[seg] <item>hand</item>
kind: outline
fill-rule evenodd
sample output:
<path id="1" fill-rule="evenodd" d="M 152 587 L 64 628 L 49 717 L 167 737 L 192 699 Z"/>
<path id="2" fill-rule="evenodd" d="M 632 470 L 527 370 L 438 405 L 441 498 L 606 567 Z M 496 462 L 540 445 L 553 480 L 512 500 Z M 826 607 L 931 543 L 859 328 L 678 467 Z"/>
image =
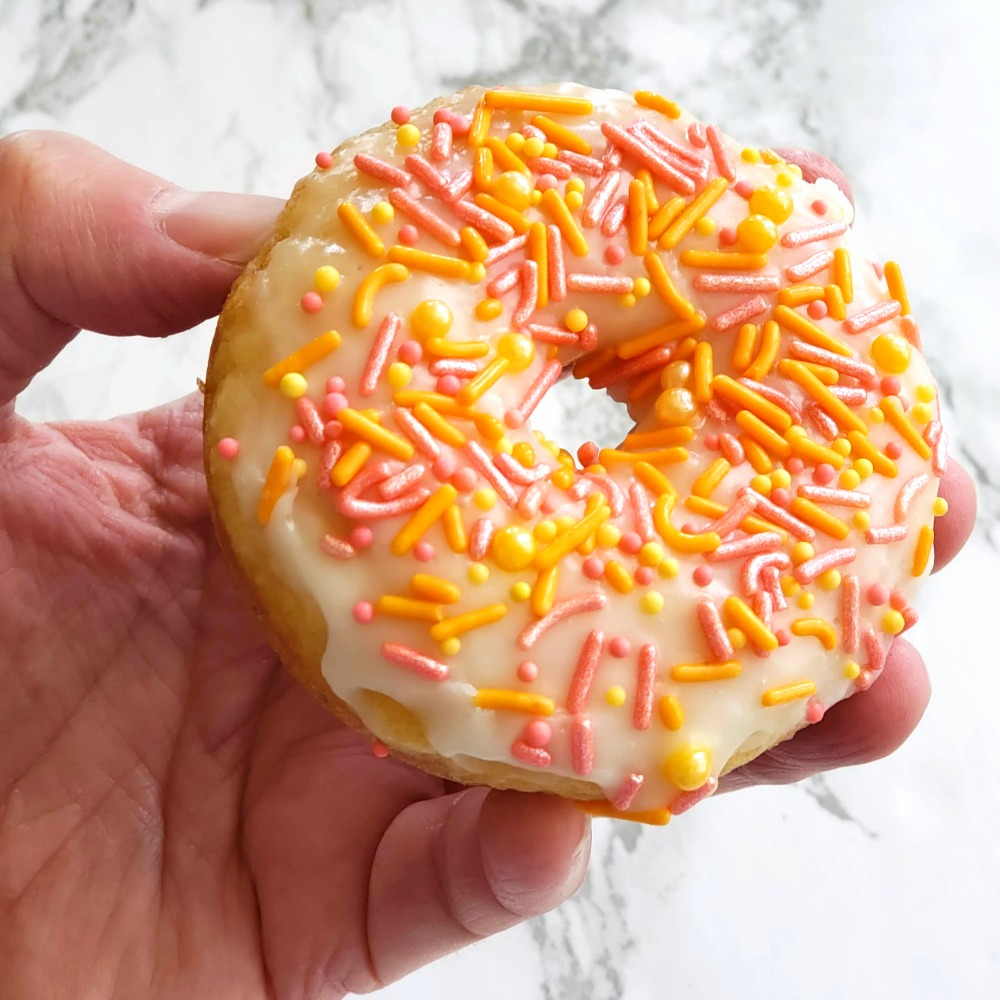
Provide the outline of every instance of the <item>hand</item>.
<path id="1" fill-rule="evenodd" d="M 229 195 L 188 195 L 69 136 L 28 132 L 0 141 L 0 605 L 0 733 L 0 979 L 11 996 L 328 997 L 372 990 L 454 949 L 557 905 L 581 884 L 589 852 L 589 824 L 573 804 L 546 796 L 462 789 L 371 753 L 367 743 L 321 710 L 281 669 L 214 540 L 201 467 L 200 396 L 110 422 L 31 425 L 14 414 L 13 399 L 82 327 L 113 335 L 166 336 L 217 312 L 238 269 L 264 238 L 280 202 Z M 791 780 L 813 771 L 882 755 L 897 746 L 917 721 L 927 697 L 926 674 L 913 648 L 897 640 L 883 678 L 868 693 L 831 710 L 828 719 L 744 770 L 754 781 Z M 973 503 L 966 476 L 956 470 L 943 486 L 952 507 L 937 536 L 939 564 L 953 556 L 970 531 Z"/>

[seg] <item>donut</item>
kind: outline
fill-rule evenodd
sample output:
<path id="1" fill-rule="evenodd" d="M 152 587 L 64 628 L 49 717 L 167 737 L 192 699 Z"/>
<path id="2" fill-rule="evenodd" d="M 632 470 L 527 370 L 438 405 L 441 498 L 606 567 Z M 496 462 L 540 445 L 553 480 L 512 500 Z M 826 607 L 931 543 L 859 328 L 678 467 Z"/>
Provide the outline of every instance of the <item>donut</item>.
<path id="1" fill-rule="evenodd" d="M 822 718 L 826 709 L 877 680 L 891 639 L 916 621 L 912 594 L 931 567 L 934 518 L 947 510 L 936 490 L 947 460 L 937 397 L 897 263 L 872 264 L 856 248 L 852 204 L 830 180 L 804 181 L 799 169 L 770 150 L 741 145 L 656 93 L 604 91 L 565 84 L 527 90 L 470 88 L 417 110 L 394 108 L 389 122 L 316 156 L 316 168 L 296 186 L 270 241 L 235 284 L 220 317 L 205 384 L 206 467 L 218 530 L 289 669 L 339 717 L 370 736 L 374 749 L 460 782 L 559 794 L 593 813 L 661 824 L 713 793 L 721 775 Z M 584 380 L 627 405 L 635 426 L 623 441 L 582 444 L 574 456 L 531 423 L 537 404 L 563 376 Z"/>

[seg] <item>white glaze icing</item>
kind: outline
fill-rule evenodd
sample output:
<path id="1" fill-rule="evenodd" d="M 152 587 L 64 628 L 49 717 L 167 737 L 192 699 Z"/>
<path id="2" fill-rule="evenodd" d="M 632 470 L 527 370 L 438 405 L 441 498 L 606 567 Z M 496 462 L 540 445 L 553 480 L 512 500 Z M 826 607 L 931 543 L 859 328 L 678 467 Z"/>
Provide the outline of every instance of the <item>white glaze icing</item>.
<path id="1" fill-rule="evenodd" d="M 663 548 L 680 563 L 679 572 L 623 594 L 582 574 L 583 557 L 573 552 L 561 562 L 557 601 L 597 589 L 608 596 L 604 610 L 577 615 L 551 629 L 527 652 L 518 647 L 518 635 L 534 618 L 530 603 L 511 599 L 514 582 L 534 583 L 537 571 L 505 572 L 488 556 L 489 580 L 469 582 L 469 554 L 451 552 L 439 521 L 424 536 L 436 549 L 431 563 L 389 553 L 389 545 L 408 516 L 370 522 L 375 544 L 348 561 L 332 560 L 318 545 L 327 532 L 345 538 L 352 522 L 332 512 L 331 495 L 315 488 L 319 449 L 307 443 L 293 446 L 309 472 L 278 501 L 265 532 L 275 561 L 291 584 L 312 593 L 330 629 L 322 673 L 331 687 L 379 737 L 378 720 L 361 691 L 385 693 L 418 716 L 433 750 L 461 766 L 465 757 L 576 777 L 570 747 L 571 714 L 564 706 L 581 646 L 591 629 L 603 629 L 606 643 L 585 709 L 595 734 L 592 780 L 610 799 L 630 773 L 644 776 L 630 809 L 655 810 L 672 802 L 679 791 L 664 774 L 663 763 L 675 750 L 709 748 L 715 776 L 736 751 L 770 743 L 803 724 L 808 703 L 830 707 L 857 689 L 844 670 L 847 660 L 866 665 L 865 646 L 850 655 L 841 648 L 841 590 L 808 585 L 816 603 L 806 611 L 790 596 L 787 608 L 774 614 L 773 630 L 788 630 L 795 619 L 817 617 L 833 624 L 838 643 L 828 651 L 816 637 L 797 636 L 764 658 L 748 646 L 733 655 L 743 666 L 739 677 L 704 683 L 675 683 L 669 676 L 672 665 L 714 660 L 696 617 L 696 602 L 708 596 L 719 608 L 730 594 L 740 594 L 741 559 L 718 563 Z M 313 172 L 294 207 L 290 236 L 278 244 L 246 288 L 255 334 L 268 338 L 275 363 L 331 327 L 343 335 L 339 349 L 305 371 L 309 398 L 321 405 L 326 379 L 342 375 L 351 407 L 378 410 L 392 430 L 393 391 L 383 377 L 371 395 L 359 396 L 358 383 L 381 317 L 396 311 L 404 323 L 389 361 L 408 334 L 406 322 L 418 302 L 444 300 L 455 317 L 448 339 L 485 341 L 492 347 L 509 330 L 518 290 L 503 297 L 504 313 L 490 321 L 477 320 L 474 311 L 487 283 L 523 254 L 489 267 L 484 283 L 443 279 L 414 269 L 407 281 L 386 286 L 376 297 L 372 323 L 360 330 L 351 319 L 355 291 L 372 267 L 384 262 L 365 253 L 337 217 L 337 205 L 346 198 L 367 217 L 390 187 L 354 170 L 352 157 L 361 151 L 402 167 L 405 155 L 391 129 L 369 133 L 346 145 L 330 168 Z M 851 524 L 847 541 L 817 534 L 816 551 L 856 545 L 858 557 L 842 571 L 859 577 L 863 623 L 875 626 L 882 649 L 889 643 L 880 626 L 887 607 L 872 607 L 863 595 L 876 580 L 910 598 L 919 580 L 911 574 L 918 528 L 932 523 L 937 481 L 928 463 L 904 442 L 895 479 L 872 475 L 858 489 L 871 496 L 871 526 L 893 525 L 897 491 L 915 474 L 931 476 L 909 507 L 907 539 L 889 545 L 867 545 L 848 508 L 827 508 Z M 352 618 L 353 605 L 388 594 L 409 595 L 411 576 L 423 572 L 454 581 L 463 593 L 447 616 L 502 602 L 509 610 L 500 621 L 464 633 L 459 653 L 446 656 L 428 634 L 428 623 L 380 615 L 364 626 Z M 237 423 L 212 428 L 217 438 L 232 436 L 240 442 L 239 457 L 228 465 L 251 521 L 276 447 L 286 443 L 295 412 L 286 397 L 259 382 Z M 565 301 L 540 309 L 532 319 L 557 326 L 571 305 L 583 308 L 599 332 L 599 350 L 677 318 L 655 291 L 627 309 L 615 295 L 571 291 Z M 631 96 L 564 85 L 539 90 L 592 99 L 591 115 L 556 118 L 590 141 L 598 158 L 607 146 L 599 123 L 647 120 L 686 148 L 707 158 L 709 179 L 717 175 L 711 148 L 694 149 L 686 138 L 690 114 L 674 120 L 637 105 Z M 685 235 L 676 251 L 660 253 L 678 290 L 712 318 L 744 300 L 746 293 L 699 293 L 692 284 L 699 270 L 678 265 L 676 254 L 688 249 L 720 250 L 718 229 L 736 226 L 748 213 L 747 201 L 730 188 L 709 211 L 717 232 Z M 555 699 L 549 764 L 544 769 L 516 760 L 510 750 L 532 715 L 473 707 L 472 698 L 478 689 L 526 691 Z M 847 316 L 889 299 L 885 284 L 860 254 L 850 231 L 841 236 L 795 248 L 773 247 L 764 273 L 782 274 L 821 249 L 847 248 L 853 263 L 854 298 Z M 687 461 L 661 467 L 680 497 L 673 522 L 702 530 L 711 519 L 683 509 L 694 481 L 719 454 L 704 447 L 705 434 L 739 430 L 699 411 Z M 851 204 L 831 182 L 808 185 L 794 177 L 788 188 L 795 207 L 779 234 L 852 218 Z M 590 251 L 584 258 L 565 250 L 568 271 L 646 277 L 642 259 L 629 254 L 626 230 L 609 241 L 598 227 L 583 229 Z M 475 406 L 499 418 L 518 403 L 546 360 L 544 344 L 526 371 L 504 376 Z M 658 647 L 658 667 L 651 724 L 641 731 L 633 725 L 639 651 L 646 642 Z M 379 650 L 385 641 L 406 644 L 448 665 L 448 680 L 433 682 L 386 660 Z M 875 336 L 901 330 L 898 318 L 858 335 L 845 335 L 840 322 L 825 317 L 815 322 L 869 363 Z M 315 315 L 304 312 L 298 302 L 323 264 L 336 266 L 343 280 Z M 531 527 L 543 518 L 522 519 L 501 500 L 484 513 L 467 492 L 457 496 L 467 531 L 479 517 Z M 741 162 L 739 144 L 726 140 L 739 180 L 773 188 L 782 164 Z M 869 413 L 882 396 L 876 388 L 855 412 L 866 421 L 870 441 L 880 448 L 900 436 Z M 815 682 L 815 695 L 766 708 L 760 701 L 763 691 L 798 681 Z M 708 327 L 698 335 L 712 343 L 716 373 L 730 373 L 735 328 L 719 334 Z M 727 508 L 755 473 L 746 462 L 732 470 L 711 495 Z M 902 399 L 913 402 L 917 386 L 932 382 L 917 350 L 900 378 Z M 668 693 L 680 699 L 685 723 L 674 733 L 662 723 L 655 706 Z M 506 441 L 534 444 L 536 460 L 557 470 L 559 464 L 526 427 L 506 429 Z M 554 488 L 552 517 L 581 518 L 586 504 Z M 656 430 L 655 391 L 636 410 L 637 430 Z M 453 175 L 470 164 L 465 141 L 458 138 L 450 163 L 434 165 Z M 529 116 L 495 112 L 491 134 L 516 130 Z M 407 388 L 434 391 L 426 353 Z M 445 100 L 445 107 L 470 115 L 481 90 Z M 601 546 L 595 554 L 636 570 L 636 557 Z M 424 136 L 417 150 L 428 156 L 431 110 L 412 118 Z M 407 218 L 398 212 L 392 223 L 375 227 L 388 247 Z M 642 610 L 641 597 L 651 590 L 663 594 L 663 608 L 653 615 Z M 540 666 L 537 681 L 519 681 L 517 666 L 527 658 Z M 629 638 L 632 651 L 619 659 L 607 652 L 612 636 Z M 612 465 L 608 473 L 624 490 L 632 479 L 631 465 Z M 801 405 L 810 402 L 796 384 L 782 377 L 775 384 Z M 451 255 L 460 253 L 421 233 L 418 248 Z M 604 262 L 608 243 L 626 247 L 625 260 L 612 268 Z M 624 532 L 635 530 L 629 504 L 609 522 Z M 440 200 L 426 202 L 457 228 L 462 224 Z M 715 579 L 698 587 L 691 572 L 708 564 Z M 625 689 L 625 704 L 615 707 L 604 696 L 614 685 Z M 580 356 L 579 347 L 560 348 L 557 357 L 565 365 Z M 598 178 L 573 173 L 585 180 L 584 207 Z M 625 156 L 622 194 L 636 164 Z M 494 453 L 466 421 L 455 424 Z M 830 269 L 801 283 L 831 283 Z M 532 206 L 524 215 L 549 223 L 552 219 Z M 657 181 L 660 204 L 676 193 Z M 809 464 L 792 486 L 812 483 Z M 428 469 L 422 482 L 431 490 L 440 485 Z M 768 310 L 755 321 L 767 320 L 777 296 L 768 293 Z M 783 329 L 780 357 L 786 357 L 790 335 Z M 429 194 L 417 181 L 409 189 L 416 198 Z M 818 198 L 827 206 L 821 217 L 810 207 Z M 397 471 L 405 464 L 375 452 Z M 827 444 L 807 422 L 810 437 Z"/>

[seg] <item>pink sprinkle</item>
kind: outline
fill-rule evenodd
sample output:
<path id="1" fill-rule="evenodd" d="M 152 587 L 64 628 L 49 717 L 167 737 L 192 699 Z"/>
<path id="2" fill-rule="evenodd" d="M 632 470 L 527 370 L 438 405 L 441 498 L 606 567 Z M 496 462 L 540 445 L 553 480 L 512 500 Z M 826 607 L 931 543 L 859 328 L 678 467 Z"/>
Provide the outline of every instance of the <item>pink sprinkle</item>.
<path id="1" fill-rule="evenodd" d="M 578 449 L 577 456 L 582 466 L 586 467 L 597 463 L 599 456 L 599 447 L 594 441 L 586 441 Z"/>
<path id="2" fill-rule="evenodd" d="M 532 720 L 524 727 L 522 738 L 529 746 L 540 749 L 545 747 L 550 741 L 552 736 L 552 731 L 551 727 L 547 722 L 540 720 Z"/>
<path id="3" fill-rule="evenodd" d="M 566 709 L 575 715 L 582 712 L 585 707 L 591 691 L 604 644 L 604 633 L 597 628 L 589 632 L 582 645 L 566 699 Z"/>
<path id="4" fill-rule="evenodd" d="M 715 792 L 718 787 L 718 780 L 712 777 L 703 785 L 694 791 L 683 793 L 670 803 L 670 812 L 674 817 L 682 814 Z"/>
<path id="5" fill-rule="evenodd" d="M 836 476 L 836 471 L 833 466 L 828 463 L 820 463 L 813 472 L 813 479 L 816 484 L 823 486 L 829 485 Z"/>
<path id="6" fill-rule="evenodd" d="M 816 199 L 811 203 L 811 208 L 814 213 L 821 216 L 825 215 L 828 209 L 827 203 L 820 199 Z"/>
<path id="7" fill-rule="evenodd" d="M 463 136 L 468 134 L 471 126 L 471 118 L 460 115 L 447 108 L 438 108 L 434 113 L 433 119 L 434 123 L 445 122 L 450 125 L 454 134 L 458 136 Z"/>
<path id="8" fill-rule="evenodd" d="M 306 436 L 306 433 L 303 427 L 299 425 L 293 425 L 290 429 L 289 433 L 290 439 L 294 442 L 299 443 L 305 440 Z"/>
<path id="9" fill-rule="evenodd" d="M 646 136 L 640 138 L 631 132 L 612 122 L 604 122 L 601 126 L 602 132 L 617 149 L 629 154 L 675 190 L 682 194 L 692 194 L 695 190 L 695 183 L 691 178 L 677 169 L 663 154 L 660 149 L 652 147 Z"/>
<path id="10" fill-rule="evenodd" d="M 856 335 L 877 327 L 891 319 L 897 317 L 901 312 L 901 304 L 893 300 L 886 302 L 880 303 L 853 315 L 843 323 L 843 328 L 848 334 Z"/>
<path id="11" fill-rule="evenodd" d="M 452 477 L 452 484 L 459 492 L 466 493 L 471 492 L 475 487 L 477 480 L 477 476 L 474 470 L 466 466 L 456 470 Z"/>
<path id="12" fill-rule="evenodd" d="M 805 717 L 807 723 L 814 724 L 822 721 L 825 714 L 825 710 L 824 706 L 813 698 L 807 702 Z"/>
<path id="13" fill-rule="evenodd" d="M 630 555 L 637 553 L 642 546 L 643 542 L 641 537 L 637 532 L 631 531 L 623 534 L 620 539 L 618 545 L 619 549 L 624 553 Z"/>
<path id="14" fill-rule="evenodd" d="M 719 435 L 711 433 L 704 438 L 704 446 L 711 451 L 717 451 L 719 448 Z"/>
<path id="15" fill-rule="evenodd" d="M 763 295 L 758 294 L 747 298 L 730 309 L 715 316 L 711 322 L 711 328 L 717 332 L 723 332 L 744 323 L 768 310 L 771 305 Z"/>
<path id="16" fill-rule="evenodd" d="M 227 437 L 219 441 L 217 447 L 218 454 L 223 458 L 229 460 L 235 459 L 239 452 L 239 443 L 235 438 Z"/>
<path id="17" fill-rule="evenodd" d="M 906 595 L 900 591 L 896 590 L 890 591 L 890 605 L 894 610 L 901 611 L 906 607 L 907 601 Z"/>
<path id="18" fill-rule="evenodd" d="M 311 400 L 304 396 L 295 401 L 295 409 L 305 435 L 315 446 L 321 446 L 324 442 L 324 425 L 315 405 Z"/>
<path id="19" fill-rule="evenodd" d="M 401 361 L 409 365 L 415 365 L 421 360 L 423 353 L 422 345 L 417 340 L 410 340 L 403 343 L 398 350 L 398 356 Z"/>
<path id="20" fill-rule="evenodd" d="M 357 549 L 364 549 L 370 546 L 373 541 L 373 534 L 370 528 L 365 525 L 360 525 L 353 528 L 349 536 L 350 543 Z"/>
<path id="21" fill-rule="evenodd" d="M 332 164 L 332 155 L 327 151 L 321 151 L 316 154 L 315 159 L 316 165 L 321 169 L 328 169 Z"/>
<path id="22" fill-rule="evenodd" d="M 804 462 L 799 456 L 792 456 L 784 463 L 788 472 L 794 475 L 800 474 L 804 469 Z"/>
<path id="23" fill-rule="evenodd" d="M 396 312 L 389 312 L 381 322 L 364 368 L 360 386 L 360 394 L 364 397 L 373 393 L 385 369 L 394 338 L 402 326 L 402 320 Z"/>
<path id="24" fill-rule="evenodd" d="M 395 186 L 407 186 L 412 180 L 411 174 L 393 165 L 367 154 L 359 153 L 354 158 L 354 164 L 359 171 L 377 179 Z"/>
<path id="25" fill-rule="evenodd" d="M 688 141 L 697 148 L 704 148 L 707 142 L 704 126 L 699 122 L 692 122 L 689 126 L 687 132 Z"/>
<path id="26" fill-rule="evenodd" d="M 505 412 L 504 417 L 504 421 L 506 426 L 512 429 L 516 429 L 520 427 L 524 424 L 524 417 L 520 410 L 515 407 Z"/>
<path id="27" fill-rule="evenodd" d="M 398 237 L 400 242 L 405 245 L 413 245 L 419 240 L 419 231 L 415 225 L 407 223 L 402 226 L 398 232 Z"/>
<path id="28" fill-rule="evenodd" d="M 788 248 L 795 248 L 842 235 L 847 231 L 848 227 L 845 222 L 830 222 L 785 233 L 781 239 L 781 246 Z"/>
<path id="29" fill-rule="evenodd" d="M 539 671 L 538 667 L 533 661 L 524 661 L 517 667 L 517 678 L 526 683 L 532 682 L 537 678 Z"/>
<path id="30" fill-rule="evenodd" d="M 339 459 L 343 449 L 341 442 L 332 440 L 324 444 L 317 474 L 317 486 L 319 490 L 325 492 L 332 489 L 330 475 L 334 466 Z"/>
<path id="31" fill-rule="evenodd" d="M 886 455 L 893 460 L 900 458 L 903 452 L 901 444 L 896 441 L 890 441 L 885 446 L 884 450 Z"/>
<path id="32" fill-rule="evenodd" d="M 772 490 L 770 497 L 772 501 L 780 507 L 787 507 L 791 500 L 789 489 L 779 487 Z"/>
<path id="33" fill-rule="evenodd" d="M 604 176 L 594 188 L 590 198 L 581 216 L 581 222 L 586 228 L 594 227 L 599 222 L 618 193 L 621 181 L 621 172 L 617 170 L 612 170 Z"/>
<path id="34" fill-rule="evenodd" d="M 345 391 L 346 387 L 346 382 L 341 376 L 332 376 L 326 381 L 325 390 L 328 393 L 341 393 Z"/>
<path id="35" fill-rule="evenodd" d="M 735 244 L 737 240 L 737 234 L 735 229 L 731 227 L 723 227 L 718 232 L 718 243 L 720 247 L 731 246 Z"/>
<path id="36" fill-rule="evenodd" d="M 876 607 L 885 605 L 891 596 L 889 590 L 883 583 L 875 582 L 868 588 L 866 596 L 869 603 Z"/>
<path id="37" fill-rule="evenodd" d="M 699 623 L 707 639 L 713 655 L 721 662 L 730 659 L 733 654 L 733 649 L 719 612 L 713 601 L 706 597 L 699 600 L 697 607 L 697 615 Z"/>
<path id="38" fill-rule="evenodd" d="M 858 577 L 854 575 L 848 575 L 843 577 L 841 610 L 842 624 L 842 645 L 846 653 L 854 653 L 858 648 L 860 640 L 860 583 Z"/>
<path id="39" fill-rule="evenodd" d="M 731 181 L 735 179 L 735 168 L 724 138 L 717 126 L 709 125 L 706 131 L 708 141 L 712 149 L 717 169 L 720 175 Z"/>
<path id="40" fill-rule="evenodd" d="M 651 567 L 642 566 L 636 570 L 634 575 L 636 583 L 642 586 L 647 586 L 654 581 L 654 573 Z"/>
<path id="41" fill-rule="evenodd" d="M 816 274 L 830 266 L 834 259 L 832 250 L 821 250 L 797 264 L 785 268 L 785 276 L 789 282 L 799 282 Z"/>
<path id="42" fill-rule="evenodd" d="M 593 733 L 590 719 L 585 717 L 575 717 L 572 722 L 570 732 L 572 761 L 574 772 L 584 777 L 591 772 L 593 765 Z"/>
<path id="43" fill-rule="evenodd" d="M 434 559 L 435 553 L 434 546 L 429 542 L 422 540 L 414 546 L 414 555 L 417 560 L 421 562 L 428 562 Z"/>
<path id="44" fill-rule="evenodd" d="M 374 612 L 372 604 L 366 601 L 362 601 L 355 604 L 352 613 L 355 621 L 361 624 L 367 624 L 371 622 L 374 616 Z"/>
<path id="45" fill-rule="evenodd" d="M 852 547 L 830 549 L 805 561 L 795 568 L 794 575 L 797 581 L 804 586 L 810 583 L 824 573 L 836 567 L 851 563 L 856 558 L 856 549 Z"/>
<path id="46" fill-rule="evenodd" d="M 436 478 L 442 481 L 447 481 L 453 475 L 456 470 L 456 461 L 451 455 L 443 455 L 432 464 L 432 472 Z"/>
<path id="47" fill-rule="evenodd" d="M 560 150 L 556 158 L 567 163 L 578 172 L 598 177 L 604 173 L 604 166 L 601 160 L 575 153 L 568 150 Z"/>
<path id="48" fill-rule="evenodd" d="M 436 384 L 436 391 L 447 396 L 455 396 L 461 387 L 461 383 L 457 376 L 449 374 L 441 377 Z"/>
<path id="49" fill-rule="evenodd" d="M 481 517 L 474 523 L 469 540 L 469 552 L 471 557 L 476 560 L 482 560 L 489 550 L 494 531 L 494 524 L 489 518 Z M 521 646 L 525 649 L 530 647 Z"/>
<path id="50" fill-rule="evenodd" d="M 554 188 L 558 185 L 558 178 L 554 175 L 550 173 L 543 173 L 536 179 L 535 188 L 541 191 L 548 190 Z"/>
<path id="51" fill-rule="evenodd" d="M 517 639 L 518 647 L 525 651 L 533 647 L 549 629 L 578 614 L 600 610 L 607 605 L 607 596 L 603 591 L 596 590 L 576 595 L 556 603 L 550 612 L 542 618 L 533 621 L 522 630 Z M 472 550 L 472 545 L 470 540 L 470 553 L 476 558 Z M 487 522 L 492 528 L 492 522 Z"/>
<path id="52" fill-rule="evenodd" d="M 394 106 L 391 112 L 391 118 L 394 123 L 398 125 L 403 125 L 408 123 L 411 118 L 411 113 L 409 108 L 402 105 Z"/>
<path id="53" fill-rule="evenodd" d="M 395 664 L 406 668 L 428 679 L 436 681 L 444 681 L 449 677 L 449 671 L 447 665 L 404 645 L 393 643 L 382 643 L 381 652 L 384 658 Z"/>
<path id="54" fill-rule="evenodd" d="M 875 527 L 869 528 L 865 533 L 865 539 L 867 543 L 871 545 L 882 544 L 891 544 L 905 539 L 908 533 L 908 527 L 904 524 L 895 525 L 877 528 Z"/>
<path id="55" fill-rule="evenodd" d="M 356 555 L 356 550 L 350 543 L 331 534 L 327 534 L 320 540 L 320 549 L 326 554 L 334 558 L 347 561 Z"/>
<path id="56" fill-rule="evenodd" d="M 755 190 L 753 186 L 749 181 L 741 180 L 736 183 L 733 188 L 736 194 L 746 199 L 749 199 Z"/>
<path id="57" fill-rule="evenodd" d="M 709 567 L 703 565 L 696 568 L 692 574 L 692 578 L 696 585 L 702 587 L 708 586 L 714 580 L 714 575 Z"/>
<path id="58" fill-rule="evenodd" d="M 781 286 L 781 277 L 776 273 L 771 272 L 759 274 L 738 272 L 726 275 L 714 274 L 698 274 L 693 282 L 695 289 L 713 292 L 770 292 L 777 291 Z"/>
<path id="59" fill-rule="evenodd" d="M 371 747 L 373 756 L 380 758 L 386 758 L 389 754 L 388 747 L 380 741 L 374 740 Z"/>
<path id="60" fill-rule="evenodd" d="M 604 565 L 600 559 L 591 555 L 583 562 L 583 572 L 589 579 L 596 580 L 600 579 L 603 575 Z"/>
<path id="61" fill-rule="evenodd" d="M 828 313 L 828 309 L 825 301 L 820 298 L 809 303 L 807 310 L 808 315 L 814 319 L 823 319 Z"/>
<path id="62" fill-rule="evenodd" d="M 609 643 L 609 651 L 611 655 L 616 658 L 623 658 L 628 656 L 631 651 L 631 643 L 627 637 L 623 636 L 614 636 Z"/>
<path id="63" fill-rule="evenodd" d="M 780 646 L 787 646 L 791 640 L 791 633 L 786 629 L 780 629 L 775 632 L 775 636 Z"/>
<path id="64" fill-rule="evenodd" d="M 308 313 L 315 313 L 322 309 L 323 301 L 318 292 L 310 291 L 304 294 L 301 299 L 301 308 Z"/>
<path id="65" fill-rule="evenodd" d="M 899 395 L 901 388 L 901 383 L 898 377 L 894 376 L 884 376 L 879 383 L 882 395 Z"/>
<path id="66" fill-rule="evenodd" d="M 449 160 L 452 153 L 453 132 L 448 122 L 438 122 L 433 126 L 432 135 L 432 161 L 441 162 Z"/>
<path id="67" fill-rule="evenodd" d="M 510 751 L 513 757 L 520 760 L 538 767 L 548 767 L 552 761 L 551 754 L 546 750 L 529 746 L 524 740 L 516 739 L 512 745 Z"/>
<path id="68" fill-rule="evenodd" d="M 609 798 L 610 803 L 616 810 L 623 812 L 628 810 L 644 783 L 644 775 L 637 773 L 630 773 L 622 782 Z"/>
<path id="69" fill-rule="evenodd" d="M 346 396 L 341 392 L 329 392 L 324 399 L 324 410 L 327 416 L 335 418 L 341 411 L 349 406 L 349 402 Z"/>
<path id="70" fill-rule="evenodd" d="M 754 555 L 772 552 L 779 548 L 782 543 L 782 536 L 775 532 L 761 532 L 735 541 L 725 542 L 707 556 L 712 562 L 720 562 L 732 559 L 740 559 Z M 790 515 L 772 503 L 769 519 L 776 522 L 778 515 L 792 519 Z"/>
<path id="71" fill-rule="evenodd" d="M 601 221 L 601 234 L 610 239 L 616 236 L 623 227 L 627 210 L 627 199 L 623 197 L 617 200 L 607 211 Z"/>

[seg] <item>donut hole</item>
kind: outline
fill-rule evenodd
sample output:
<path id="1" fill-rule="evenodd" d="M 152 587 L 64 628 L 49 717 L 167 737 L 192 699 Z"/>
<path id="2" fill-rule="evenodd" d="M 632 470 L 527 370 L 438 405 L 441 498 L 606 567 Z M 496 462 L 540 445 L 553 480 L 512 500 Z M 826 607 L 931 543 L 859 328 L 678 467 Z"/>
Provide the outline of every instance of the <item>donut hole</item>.
<path id="1" fill-rule="evenodd" d="M 403 750 L 425 753 L 431 750 L 423 724 L 415 714 L 393 698 L 380 692 L 362 688 L 358 695 L 365 705 L 365 722 L 367 727 L 388 743 Z"/>

